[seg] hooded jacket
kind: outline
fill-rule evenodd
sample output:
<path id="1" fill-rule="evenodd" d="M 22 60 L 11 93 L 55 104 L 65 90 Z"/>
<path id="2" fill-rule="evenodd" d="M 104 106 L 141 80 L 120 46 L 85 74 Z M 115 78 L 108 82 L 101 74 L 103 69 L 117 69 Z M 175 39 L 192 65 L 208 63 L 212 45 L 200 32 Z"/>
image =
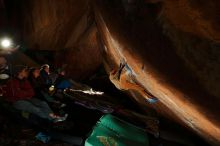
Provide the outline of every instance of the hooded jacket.
<path id="1" fill-rule="evenodd" d="M 3 96 L 5 97 L 7 101 L 11 102 L 15 102 L 19 100 L 24 100 L 31 99 L 34 95 L 35 94 L 33 89 L 30 83 L 27 79 L 21 80 L 17 78 L 13 78 L 9 80 L 6 84 L 6 85 L 3 90 L 4 90 Z"/>

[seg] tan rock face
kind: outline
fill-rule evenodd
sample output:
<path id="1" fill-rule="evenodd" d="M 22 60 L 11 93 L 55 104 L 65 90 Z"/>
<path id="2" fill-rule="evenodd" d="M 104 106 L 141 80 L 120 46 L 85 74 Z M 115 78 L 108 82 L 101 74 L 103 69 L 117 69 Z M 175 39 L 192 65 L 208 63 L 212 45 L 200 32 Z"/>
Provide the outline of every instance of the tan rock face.
<path id="1" fill-rule="evenodd" d="M 61 66 L 64 64 L 68 65 L 67 66 L 66 71 L 67 71 L 67 75 L 72 78 L 77 80 L 85 78 L 94 73 L 101 63 L 102 59 L 101 52 L 97 43 L 97 30 L 95 26 L 96 25 L 94 25 L 89 28 L 87 33 L 78 41 L 77 46 L 72 46 L 72 47 L 57 51 L 55 55 L 56 60 L 55 61 L 56 66 Z"/>
<path id="2" fill-rule="evenodd" d="M 72 76 L 75 79 L 80 79 L 84 78 L 93 73 L 101 63 L 102 60 L 99 48 L 97 45 L 96 36 L 97 31 L 94 22 L 92 13 L 88 4 L 89 2 L 88 0 L 84 0 L 80 1 L 76 0 L 64 0 L 59 1 L 43 0 L 35 0 L 27 2 L 25 1 L 22 2 L 23 26 L 23 36 L 25 41 L 30 49 L 43 50 L 48 50 L 55 51 L 54 63 L 56 67 L 60 67 L 65 64 L 69 64 L 66 69 L 68 70 L 67 74 Z"/>
<path id="3" fill-rule="evenodd" d="M 219 9 L 220 5 L 219 1 L 212 0 L 207 3 L 207 1 L 192 1 L 188 0 L 176 1 L 169 1 L 164 1 L 164 2 L 160 17 L 161 24 L 164 30 L 164 34 L 168 36 L 171 40 L 175 46 L 177 54 L 183 59 L 186 66 L 190 68 L 197 77 L 200 82 L 206 89 L 211 94 L 215 96 L 220 97 L 220 59 L 218 56 L 220 55 L 219 34 Z"/>
<path id="4" fill-rule="evenodd" d="M 22 29 L 23 37 L 29 48 L 56 51 L 55 56 L 55 63 L 57 67 L 67 63 L 68 75 L 76 79 L 80 79 L 90 75 L 102 62 L 102 58 L 107 72 L 119 64 L 121 58 L 125 59 L 131 69 L 138 83 L 159 99 L 160 102 L 154 105 L 149 105 L 143 97 L 136 93 L 131 91 L 130 93 L 143 109 L 148 106 L 154 108 L 160 113 L 190 128 L 206 139 L 212 144 L 220 145 L 220 120 L 219 116 L 220 92 L 220 33 L 219 16 L 220 1 L 216 0 L 159 0 L 127 1 L 111 0 L 107 1 L 99 0 L 95 1 L 83 0 L 34 0 L 30 1 L 22 1 Z"/>
<path id="5" fill-rule="evenodd" d="M 178 30 L 165 16 L 165 10 L 163 11 L 164 4 L 160 4 L 161 12 L 156 5 L 154 5 L 158 12 L 158 16 L 154 17 L 150 14 L 152 6 L 149 9 L 148 14 L 137 14 L 140 18 L 133 21 L 129 29 L 126 29 L 126 19 L 121 19 L 121 16 L 116 17 L 117 9 L 111 10 L 108 5 L 100 4 L 95 8 L 96 19 L 98 30 L 101 34 L 104 44 L 106 59 L 106 67 L 114 62 L 119 63 L 122 58 L 126 59 L 127 63 L 133 71 L 136 80 L 155 96 L 159 98 L 160 102 L 153 106 L 157 110 L 161 113 L 189 127 L 208 140 L 211 144 L 219 145 L 220 133 L 219 112 L 218 108 L 219 100 L 218 96 L 212 96 L 214 92 L 208 89 L 207 83 L 201 81 L 201 79 L 206 79 L 211 77 L 207 74 L 199 75 L 200 70 L 197 66 L 203 64 L 204 70 L 208 71 L 208 66 L 215 68 L 219 67 L 218 60 L 214 60 L 212 64 L 208 57 L 203 57 L 210 51 L 205 47 L 209 46 L 208 42 L 189 31 L 182 34 L 173 30 Z M 144 99 L 135 93 L 131 95 L 143 106 L 149 106 Z M 218 83 L 215 83 L 219 71 L 215 70 L 214 79 L 211 81 L 213 86 L 217 89 L 219 88 Z M 196 43 L 201 45 L 201 47 L 194 46 Z M 114 20 L 118 21 L 111 21 L 114 15 Z M 213 52 L 218 53 L 217 49 Z M 213 56 L 213 54 L 209 54 L 208 56 Z M 189 59 L 188 55 L 193 57 Z M 188 45 L 188 48 L 183 47 Z"/>
<path id="6" fill-rule="evenodd" d="M 38 46 L 38 49 L 52 50 L 57 49 L 61 49 L 65 47 L 64 44 L 68 42 L 74 30 L 75 24 L 76 26 L 78 22 L 87 9 L 87 0 L 79 1 L 72 0 L 63 1 L 59 1 L 41 0 L 39 1 L 23 2 L 24 30 L 23 29 L 25 40 L 29 41 L 29 47 L 34 47 Z M 78 30 L 81 31 L 83 30 Z"/>
<path id="7" fill-rule="evenodd" d="M 212 40 L 216 42 L 220 42 L 220 37 L 219 33 L 220 29 L 219 24 L 219 14 L 220 2 L 216 0 L 211 0 L 208 2 L 204 0 L 179 0 L 175 1 L 171 0 L 166 0 L 168 1 L 164 1 L 163 5 L 162 16 L 163 17 L 167 18 L 169 22 L 182 31 L 187 32 L 205 39 Z"/>

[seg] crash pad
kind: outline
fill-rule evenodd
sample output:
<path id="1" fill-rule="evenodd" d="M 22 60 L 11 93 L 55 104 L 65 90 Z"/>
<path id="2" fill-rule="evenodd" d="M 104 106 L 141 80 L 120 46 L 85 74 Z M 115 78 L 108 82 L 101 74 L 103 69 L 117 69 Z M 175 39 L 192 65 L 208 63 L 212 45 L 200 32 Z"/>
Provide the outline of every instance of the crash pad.
<path id="1" fill-rule="evenodd" d="M 145 131 L 138 127 L 120 119 L 110 114 L 109 114 L 102 116 L 95 126 L 94 126 L 93 130 L 90 135 L 86 140 L 85 142 L 85 146 L 149 146 L 149 141 L 147 133 Z"/>

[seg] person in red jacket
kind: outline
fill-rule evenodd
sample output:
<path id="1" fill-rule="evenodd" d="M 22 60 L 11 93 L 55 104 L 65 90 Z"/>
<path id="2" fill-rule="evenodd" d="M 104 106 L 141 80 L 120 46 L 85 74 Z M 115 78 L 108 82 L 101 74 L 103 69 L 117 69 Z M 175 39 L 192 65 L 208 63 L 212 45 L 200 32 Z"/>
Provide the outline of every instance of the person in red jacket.
<path id="1" fill-rule="evenodd" d="M 14 77 L 10 79 L 7 83 L 5 89 L 5 93 L 2 95 L 7 98 L 5 99 L 10 102 L 11 102 L 16 109 L 32 113 L 37 115 L 42 118 L 51 120 L 55 122 L 57 122 L 64 121 L 67 117 L 68 116 L 67 114 L 63 117 L 62 117 L 55 115 L 46 102 L 40 100 L 32 97 L 35 95 L 35 94 L 33 89 L 30 83 L 27 79 L 29 72 L 27 67 L 25 66 L 16 66 L 13 71 L 14 75 Z"/>

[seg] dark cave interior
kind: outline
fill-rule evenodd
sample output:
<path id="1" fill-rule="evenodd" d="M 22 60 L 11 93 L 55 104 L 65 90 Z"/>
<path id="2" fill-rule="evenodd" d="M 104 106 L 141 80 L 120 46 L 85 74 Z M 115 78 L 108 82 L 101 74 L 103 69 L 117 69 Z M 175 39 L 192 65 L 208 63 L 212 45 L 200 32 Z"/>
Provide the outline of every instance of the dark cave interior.
<path id="1" fill-rule="evenodd" d="M 219 14 L 220 2 L 216 0 L 205 1 L 201 0 L 82 0 L 0 0 L 0 39 L 5 36 L 12 39 L 14 47 L 19 45 L 19 49 L 8 52 L 1 48 L 0 53 L 13 65 L 21 64 L 29 66 L 40 66 L 45 63 L 50 65 L 52 73 L 61 66 L 65 66 L 67 77 L 77 82 L 88 86 L 97 91 L 102 91 L 106 94 L 101 97 L 100 104 L 109 103 L 115 107 L 112 114 L 144 129 L 146 125 L 144 116 L 156 117 L 160 121 L 158 131 L 161 135 L 157 137 L 148 132 L 150 145 L 154 146 L 165 145 L 173 146 L 186 145 L 220 145 L 220 120 L 219 116 L 220 92 L 220 56 L 219 34 L 220 29 Z M 85 140 L 95 124 L 104 113 L 99 110 L 92 110 L 78 105 L 71 99 L 62 99 L 68 105 L 64 109 L 70 116 L 66 122 L 53 126 L 45 124 L 32 128 L 33 125 L 12 113 L 1 103 L 0 124 L 3 130 L 0 134 L 0 145 L 23 145 L 29 145 L 51 145 L 69 145 L 64 142 L 52 141 L 46 144 L 33 140 L 37 131 L 43 131 L 48 128 L 71 135 L 81 137 Z M 125 60 L 131 71 L 132 76 L 127 76 L 128 80 L 139 85 L 151 95 L 157 98 L 158 102 L 154 104 L 146 102 L 146 98 L 138 91 L 132 90 L 119 90 L 110 79 L 111 70 L 120 67 L 121 60 Z M 93 102 L 99 101 L 97 96 L 89 96 L 84 99 Z M 142 115 L 139 120 L 132 112 Z M 85 98 L 84 95 L 77 95 L 73 95 Z M 121 111 L 130 111 L 125 114 Z M 26 134 L 25 129 L 30 129 Z"/>

